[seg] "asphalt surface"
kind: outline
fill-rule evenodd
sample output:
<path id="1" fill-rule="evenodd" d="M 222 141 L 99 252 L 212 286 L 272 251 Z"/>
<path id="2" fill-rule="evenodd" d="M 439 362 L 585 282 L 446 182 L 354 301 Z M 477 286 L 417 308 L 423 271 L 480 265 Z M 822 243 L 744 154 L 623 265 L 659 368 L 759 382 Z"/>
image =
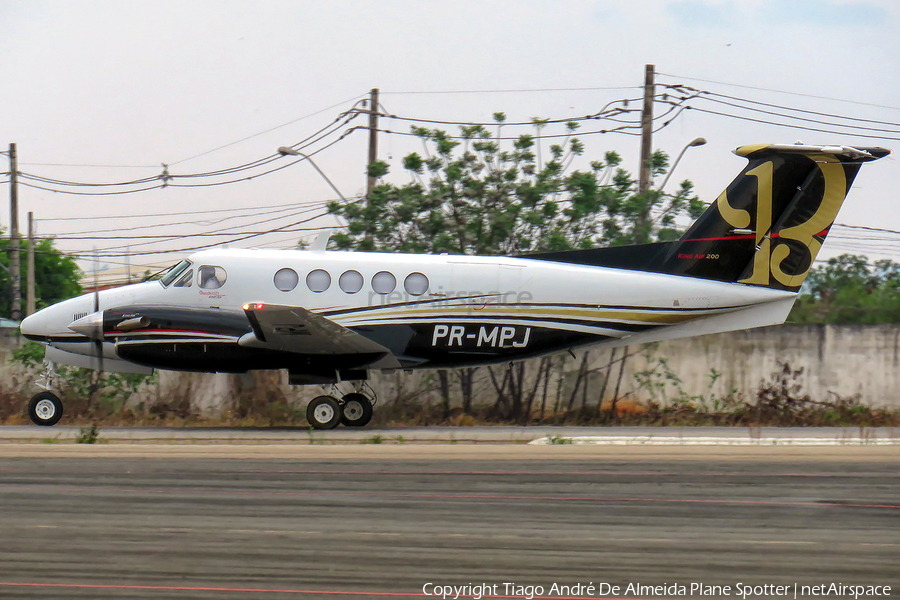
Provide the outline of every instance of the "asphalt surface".
<path id="1" fill-rule="evenodd" d="M 627 427 L 543 426 L 435 427 L 354 428 L 340 427 L 334 430 L 316 431 L 301 427 L 270 427 L 262 428 L 238 427 L 100 427 L 100 440 L 113 443 L 273 444 L 346 444 L 379 442 L 384 444 L 403 443 L 460 443 L 464 444 L 527 443 L 553 438 L 592 443 L 677 444 L 699 443 L 732 444 L 767 444 L 798 443 L 851 445 L 856 444 L 888 444 L 900 446 L 900 428 L 841 427 Z M 63 425 L 44 427 L 30 426 L 0 426 L 0 444 L 10 443 L 71 442 L 82 435 L 83 426 Z"/>
<path id="2" fill-rule="evenodd" d="M 900 593 L 900 452 L 894 447 L 808 448 L 649 448 L 497 446 L 221 446 L 211 447 L 8 444 L 0 448 L 0 598 L 350 598 L 384 594 L 401 597 L 421 595 L 424 584 L 496 583 L 498 595 L 505 595 L 504 582 L 543 586 L 543 596 L 571 596 L 552 592 L 552 584 L 594 583 L 659 585 L 676 583 L 732 586 L 730 595 L 712 593 L 711 598 L 735 597 L 735 584 L 818 585 L 832 583 L 893 586 L 892 597 Z M 671 598 L 678 593 L 632 594 L 623 597 Z"/>

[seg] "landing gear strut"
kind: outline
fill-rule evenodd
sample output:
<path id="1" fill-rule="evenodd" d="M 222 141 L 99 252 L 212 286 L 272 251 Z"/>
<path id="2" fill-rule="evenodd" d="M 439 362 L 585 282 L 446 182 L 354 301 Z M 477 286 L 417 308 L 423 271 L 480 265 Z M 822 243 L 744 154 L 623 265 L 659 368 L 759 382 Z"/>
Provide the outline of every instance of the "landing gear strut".
<path id="1" fill-rule="evenodd" d="M 45 370 L 35 383 L 44 390 L 31 398 L 28 408 L 28 414 L 33 423 L 40 426 L 53 426 L 63 417 L 63 405 L 59 397 L 50 391 L 59 378 L 53 362 L 47 362 Z"/>
<path id="2" fill-rule="evenodd" d="M 322 430 L 333 429 L 342 423 L 349 427 L 362 427 L 368 424 L 372 419 L 374 401 L 358 390 L 344 395 L 339 400 L 332 395 L 323 395 L 315 398 L 307 405 L 307 419 L 313 428 Z M 332 393 L 339 393 L 336 386 L 332 389 Z"/>

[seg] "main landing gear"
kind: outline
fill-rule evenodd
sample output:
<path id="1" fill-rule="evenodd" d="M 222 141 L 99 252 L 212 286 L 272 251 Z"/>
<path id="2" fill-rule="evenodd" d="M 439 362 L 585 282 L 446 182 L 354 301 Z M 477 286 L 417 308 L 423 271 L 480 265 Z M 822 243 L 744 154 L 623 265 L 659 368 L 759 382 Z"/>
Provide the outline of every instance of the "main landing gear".
<path id="1" fill-rule="evenodd" d="M 342 396 L 340 400 L 330 395 L 319 396 L 310 401 L 307 408 L 307 419 L 313 428 L 322 430 L 333 429 L 342 423 L 349 427 L 362 427 L 369 423 L 373 415 L 373 402 L 365 394 L 358 392 L 352 392 Z"/>
<path id="2" fill-rule="evenodd" d="M 28 414 L 33 423 L 40 426 L 53 426 L 63 417 L 63 405 L 59 397 L 50 391 L 53 387 L 53 384 L 59 377 L 52 362 L 48 362 L 45 370 L 35 384 L 44 390 L 31 398 L 28 408 Z"/>

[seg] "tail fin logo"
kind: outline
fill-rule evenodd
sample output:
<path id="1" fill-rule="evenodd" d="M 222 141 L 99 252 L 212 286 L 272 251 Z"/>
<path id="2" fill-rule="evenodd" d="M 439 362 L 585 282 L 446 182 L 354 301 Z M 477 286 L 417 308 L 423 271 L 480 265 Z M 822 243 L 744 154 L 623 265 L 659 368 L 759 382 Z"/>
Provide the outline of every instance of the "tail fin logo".
<path id="1" fill-rule="evenodd" d="M 764 162 L 745 173 L 756 178 L 758 191 L 755 206 L 756 251 L 749 276 L 739 280 L 740 283 L 766 286 L 770 284 L 770 278 L 787 287 L 796 287 L 803 283 L 823 243 L 816 237 L 833 223 L 844 200 L 847 190 L 847 179 L 843 164 L 835 156 L 823 154 L 808 155 L 824 178 L 824 188 L 815 213 L 803 223 L 786 227 L 787 220 L 794 212 L 791 207 L 782 214 L 777 223 L 773 223 L 773 197 L 775 164 L 771 161 Z M 747 210 L 735 208 L 728 203 L 727 190 L 718 197 L 716 202 L 720 215 L 728 224 L 737 229 L 745 229 L 752 223 L 751 215 Z M 803 252 L 798 244 L 803 247 L 808 255 L 808 264 L 802 272 L 790 273 L 783 270 L 783 263 L 790 257 L 792 252 Z M 800 194 L 809 193 L 808 186 L 799 189 Z M 814 201 L 807 196 L 803 202 Z"/>

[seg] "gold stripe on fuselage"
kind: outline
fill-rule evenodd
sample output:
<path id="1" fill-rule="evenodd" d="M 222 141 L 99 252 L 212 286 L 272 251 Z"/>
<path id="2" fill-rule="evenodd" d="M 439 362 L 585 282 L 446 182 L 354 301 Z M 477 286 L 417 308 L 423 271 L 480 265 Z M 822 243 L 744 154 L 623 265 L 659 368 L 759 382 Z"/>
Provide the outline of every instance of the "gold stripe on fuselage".
<path id="1" fill-rule="evenodd" d="M 550 307 L 489 306 L 480 309 L 470 305 L 442 307 L 438 310 L 431 306 L 410 310 L 406 306 L 401 309 L 392 309 L 388 307 L 384 309 L 344 315 L 334 319 L 342 324 L 363 324 L 375 320 L 415 318 L 447 318 L 462 317 L 507 318 L 525 317 L 540 318 L 565 318 L 588 321 L 616 321 L 625 323 L 674 324 L 733 310 L 733 308 L 674 313 L 653 311 L 630 312 L 619 310 L 587 309 L 565 309 Z"/>

